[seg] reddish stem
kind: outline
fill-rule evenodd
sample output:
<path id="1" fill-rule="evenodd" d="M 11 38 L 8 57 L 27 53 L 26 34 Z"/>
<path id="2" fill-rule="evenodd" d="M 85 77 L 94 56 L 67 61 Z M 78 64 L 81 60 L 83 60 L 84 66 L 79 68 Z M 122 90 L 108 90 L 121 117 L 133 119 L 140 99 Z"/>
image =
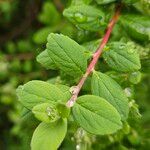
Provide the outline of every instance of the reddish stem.
<path id="1" fill-rule="evenodd" d="M 116 7 L 116 11 L 113 17 L 109 23 L 105 34 L 98 48 L 94 54 L 93 53 L 93 57 L 87 69 L 85 74 L 83 76 L 79 82 L 77 86 L 76 85 L 72 91 L 72 96 L 68 102 L 67 102 L 66 106 L 68 107 L 72 107 L 77 99 L 79 93 L 85 81 L 90 74 L 94 69 L 96 64 L 97 63 L 99 58 L 102 53 L 103 48 L 104 48 L 108 41 L 113 28 L 119 17 L 121 11 L 122 5 L 120 4 Z"/>

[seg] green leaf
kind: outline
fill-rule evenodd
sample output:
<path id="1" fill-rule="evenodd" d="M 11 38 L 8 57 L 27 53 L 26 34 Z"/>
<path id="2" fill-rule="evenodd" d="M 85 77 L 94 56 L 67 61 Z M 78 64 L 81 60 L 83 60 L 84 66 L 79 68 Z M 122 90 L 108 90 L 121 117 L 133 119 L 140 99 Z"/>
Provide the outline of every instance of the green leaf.
<path id="1" fill-rule="evenodd" d="M 68 8 L 64 10 L 63 15 L 69 19 L 69 21 L 70 21 L 74 24 L 80 28 L 87 30 L 93 31 L 97 31 L 101 29 L 105 26 L 105 21 L 104 23 L 105 16 L 103 12 L 99 9 L 95 8 L 95 7 L 84 4 L 80 4 L 82 5 L 77 5 L 71 6 Z"/>
<path id="2" fill-rule="evenodd" d="M 146 15 L 150 16 L 150 1 L 146 0 L 140 0 L 132 6 L 136 7 L 135 8 L 145 15 Z"/>
<path id="3" fill-rule="evenodd" d="M 40 64 L 41 62 L 41 65 L 45 67 L 47 69 L 55 69 L 53 70 L 57 69 L 56 65 L 54 64 L 52 60 L 48 54 L 47 50 L 44 50 L 44 51 L 40 53 L 37 57 L 37 60 Z"/>
<path id="4" fill-rule="evenodd" d="M 34 80 L 27 83 L 22 86 L 19 86 L 16 92 L 20 102 L 26 107 L 29 109 L 32 109 L 35 105 L 48 102 L 49 103 L 56 103 L 58 101 L 64 101 L 65 97 L 61 91 L 54 85 L 50 84 L 46 82 L 35 80 Z"/>
<path id="5" fill-rule="evenodd" d="M 23 117 L 27 115 L 27 114 L 31 112 L 31 110 L 30 110 L 25 107 L 23 107 L 21 111 L 21 117 Z"/>
<path id="6" fill-rule="evenodd" d="M 46 43 L 47 37 L 49 33 L 54 32 L 54 29 L 49 27 L 46 27 L 42 28 L 36 32 L 34 33 L 33 37 L 33 41 L 37 44 L 41 44 Z"/>
<path id="7" fill-rule="evenodd" d="M 128 100 L 119 84 L 115 81 L 105 74 L 98 72 L 94 72 L 92 76 L 92 84 L 91 82 L 92 90 L 92 94 L 99 96 L 104 98 L 116 108 L 120 115 L 122 119 L 123 120 L 127 119 L 129 110 L 128 105 Z"/>
<path id="8" fill-rule="evenodd" d="M 99 40 L 96 40 L 84 43 L 83 45 L 88 51 L 93 52 L 91 54 L 95 52 L 98 48 L 101 41 L 101 39 L 97 39 Z"/>
<path id="9" fill-rule="evenodd" d="M 64 96 L 66 97 L 64 102 L 67 102 L 71 97 L 70 87 L 69 87 L 65 85 L 60 84 L 56 84 L 56 88 L 57 87 L 62 91 Z"/>
<path id="10" fill-rule="evenodd" d="M 86 95 L 78 98 L 72 110 L 73 116 L 76 122 L 84 129 L 93 134 L 99 134 L 101 135 L 106 134 L 110 134 L 115 132 L 122 127 L 121 119 L 119 114 L 115 108 L 104 99 L 97 96 L 90 95 Z"/>
<path id="11" fill-rule="evenodd" d="M 141 74 L 138 70 L 137 72 L 132 72 L 134 73 L 129 74 L 129 81 L 134 84 L 138 84 L 141 80 Z"/>
<path id="12" fill-rule="evenodd" d="M 117 1 L 115 0 L 97 0 L 95 1 L 99 4 L 108 4 L 109 3 Z"/>
<path id="13" fill-rule="evenodd" d="M 109 44 L 108 45 L 104 51 L 103 56 L 106 62 L 109 66 L 115 70 L 123 72 L 132 72 L 140 69 L 141 67 L 139 55 L 136 50 L 134 43 L 130 42 L 126 43 L 120 42 L 113 42 Z"/>
<path id="14" fill-rule="evenodd" d="M 46 46 L 47 46 L 47 51 L 51 58 L 58 68 L 65 72 L 67 74 L 74 77 L 79 77 L 85 72 L 87 65 L 87 59 L 84 55 L 84 51 L 85 51 L 84 47 L 81 46 L 77 43 L 68 37 L 61 34 L 53 34 L 53 33 L 48 36 L 48 42 Z"/>
<path id="15" fill-rule="evenodd" d="M 33 107 L 32 111 L 37 119 L 43 122 L 47 123 L 54 122 L 60 118 L 56 108 L 57 107 L 53 105 L 48 103 L 41 103 L 43 104 L 39 104 Z"/>
<path id="16" fill-rule="evenodd" d="M 41 150 L 42 147 L 42 150 L 57 150 L 62 142 L 66 134 L 67 130 L 67 120 L 59 120 L 58 122 L 50 123 L 49 124 L 45 123 L 44 122 L 39 125 L 34 132 L 33 135 L 31 143 L 31 149 L 34 150 Z"/>
<path id="17" fill-rule="evenodd" d="M 70 109 L 67 107 L 65 103 L 57 103 L 56 107 L 59 114 L 62 118 L 67 118 L 68 117 L 70 113 Z"/>
<path id="18" fill-rule="evenodd" d="M 43 6 L 42 11 L 39 15 L 38 18 L 40 22 L 45 24 L 48 25 L 53 25 L 57 24 L 60 20 L 60 15 L 56 8 L 55 8 L 54 4 L 49 2 L 45 2 Z"/>
<path id="19" fill-rule="evenodd" d="M 121 22 L 121 23 L 124 28 L 130 37 L 136 40 L 143 41 L 149 41 L 150 39 L 150 24 L 149 17 L 140 15 L 128 14 L 124 15 L 122 15 L 121 20 L 120 18 Z"/>

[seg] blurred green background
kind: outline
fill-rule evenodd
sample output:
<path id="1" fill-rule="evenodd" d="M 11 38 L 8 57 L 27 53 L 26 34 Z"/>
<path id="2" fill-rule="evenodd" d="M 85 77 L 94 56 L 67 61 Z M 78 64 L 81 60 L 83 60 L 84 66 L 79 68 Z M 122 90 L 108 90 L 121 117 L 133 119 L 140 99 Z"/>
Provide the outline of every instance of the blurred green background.
<path id="1" fill-rule="evenodd" d="M 16 98 L 15 90 L 18 85 L 23 84 L 30 80 L 35 79 L 47 80 L 56 76 L 59 73 L 56 71 L 46 70 L 36 61 L 36 57 L 39 53 L 45 49 L 46 40 L 48 33 L 53 32 L 62 33 L 74 39 L 80 43 L 84 43 L 84 40 L 87 41 L 95 36 L 95 34 L 90 34 L 87 32 L 79 31 L 62 16 L 62 10 L 70 4 L 70 0 L 0 0 L 0 150 L 27 150 L 26 144 L 25 144 L 28 139 L 30 134 L 26 128 L 30 126 L 31 132 L 35 128 L 32 124 L 34 118 L 28 122 L 20 122 L 20 111 L 22 108 Z M 137 84 L 135 91 L 135 97 L 138 101 L 140 111 L 143 117 L 137 123 L 134 119 L 130 121 L 135 124 L 133 132 L 129 138 L 132 144 L 137 146 L 141 143 L 140 139 L 147 140 L 150 135 L 148 134 L 150 119 L 150 78 L 147 76 L 145 76 L 141 83 Z M 104 138 L 103 144 L 107 144 L 107 139 Z M 147 149 L 149 145 L 146 144 L 142 149 Z"/>
<path id="2" fill-rule="evenodd" d="M 17 86 L 26 82 L 33 79 L 37 79 L 46 80 L 56 75 L 58 73 L 54 71 L 47 71 L 36 61 L 36 57 L 39 53 L 45 49 L 46 40 L 48 33 L 53 32 L 61 32 L 65 34 L 69 33 L 70 34 L 73 30 L 70 25 L 68 29 L 64 27 L 65 25 L 65 21 L 62 17 L 62 11 L 65 6 L 57 0 L 53 1 L 39 0 L 0 0 L 0 150 L 11 149 L 24 149 L 22 145 L 26 144 L 22 144 L 26 137 L 23 135 L 19 129 L 20 119 L 20 110 L 22 109 L 16 98 L 15 90 Z M 67 5 L 68 2 L 62 2 Z"/>

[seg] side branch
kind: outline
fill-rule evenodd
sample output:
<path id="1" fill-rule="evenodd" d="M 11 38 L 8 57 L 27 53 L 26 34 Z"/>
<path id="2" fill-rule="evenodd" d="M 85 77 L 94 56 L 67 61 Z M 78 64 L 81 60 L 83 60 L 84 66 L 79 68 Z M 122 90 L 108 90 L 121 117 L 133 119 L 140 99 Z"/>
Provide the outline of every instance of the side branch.
<path id="1" fill-rule="evenodd" d="M 122 6 L 122 4 L 119 4 L 116 8 L 116 9 L 115 13 L 113 17 L 109 23 L 105 34 L 98 48 L 94 54 L 93 53 L 93 57 L 86 71 L 86 72 L 81 79 L 77 85 L 78 86 L 74 86 L 71 92 L 72 92 L 72 96 L 68 102 L 66 104 L 67 107 L 72 107 L 77 99 L 79 93 L 85 81 L 90 74 L 94 69 L 96 64 L 97 63 L 99 58 L 101 54 L 103 49 L 107 43 L 109 39 L 109 38 L 114 26 L 118 19 L 119 18 Z"/>

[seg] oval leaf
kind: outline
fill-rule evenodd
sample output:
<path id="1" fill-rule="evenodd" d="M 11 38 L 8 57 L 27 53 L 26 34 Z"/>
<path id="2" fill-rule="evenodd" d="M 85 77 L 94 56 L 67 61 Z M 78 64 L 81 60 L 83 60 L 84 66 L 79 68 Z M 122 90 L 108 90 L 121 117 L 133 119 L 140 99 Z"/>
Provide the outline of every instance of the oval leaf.
<path id="1" fill-rule="evenodd" d="M 51 124 L 44 123 L 44 122 L 39 125 L 34 132 L 33 135 L 31 142 L 31 149 L 34 150 L 57 150 L 58 146 L 59 147 L 63 140 L 66 134 L 67 130 L 67 120 L 59 120 L 58 122 L 50 123 Z"/>
<path id="2" fill-rule="evenodd" d="M 65 103 L 57 103 L 56 107 L 59 115 L 63 118 L 67 118 L 69 116 L 70 112 L 70 108 L 67 107 Z"/>
<path id="3" fill-rule="evenodd" d="M 39 54 L 36 59 L 39 63 L 47 69 L 57 69 L 56 64 L 55 66 L 55 62 L 54 64 L 53 62 L 49 55 L 48 54 L 47 50 L 45 50 Z"/>
<path id="4" fill-rule="evenodd" d="M 34 80 L 27 83 L 22 86 L 19 86 L 16 92 L 20 102 L 27 108 L 30 109 L 32 109 L 35 105 L 48 102 L 49 103 L 56 103 L 58 101 L 64 101 L 66 97 L 63 94 L 56 86 L 43 81 Z"/>
<path id="5" fill-rule="evenodd" d="M 74 76 L 78 77 L 82 75 L 85 71 L 87 66 L 87 59 L 84 55 L 84 51 L 85 51 L 84 47 L 81 46 L 77 43 L 68 37 L 63 35 L 55 34 L 50 34 L 48 37 L 48 42 L 46 46 L 47 46 L 47 51 L 51 58 L 58 68 L 65 72 L 67 74 L 74 77 Z"/>
<path id="6" fill-rule="evenodd" d="M 121 22 L 121 23 L 124 28 L 130 37 L 136 40 L 141 41 L 149 41 L 150 39 L 150 24 L 149 17 L 140 15 L 130 14 L 125 14 L 127 15 L 122 15 L 121 20 L 120 18 Z"/>
<path id="7" fill-rule="evenodd" d="M 140 69 L 141 67 L 139 55 L 136 50 L 135 45 L 131 42 L 126 43 L 118 42 L 113 42 L 109 44 L 106 50 L 104 50 L 103 56 L 106 62 L 109 66 L 115 70 L 123 72 L 132 72 Z"/>
<path id="8" fill-rule="evenodd" d="M 72 110 L 72 111 L 74 118 L 79 125 L 84 129 L 93 134 L 100 134 L 100 135 L 113 133 L 115 132 L 122 127 L 121 119 L 119 114 L 115 108 L 104 99 L 97 96 L 90 95 L 86 95 L 78 98 Z"/>
<path id="9" fill-rule="evenodd" d="M 104 98 L 115 107 L 120 114 L 120 115 L 122 119 L 123 120 L 127 119 L 129 110 L 128 105 L 128 100 L 123 91 L 118 83 L 105 74 L 98 72 L 94 72 L 92 78 L 92 94 L 99 96 Z"/>
<path id="10" fill-rule="evenodd" d="M 103 25 L 104 28 L 105 23 L 104 21 L 105 17 L 103 12 L 99 9 L 95 8 L 95 7 L 83 4 L 81 4 L 79 5 L 71 6 L 68 8 L 64 10 L 63 15 L 69 19 L 72 23 L 83 29 L 93 31 L 97 31 L 101 29 Z"/>
<path id="11" fill-rule="evenodd" d="M 42 103 L 44 104 L 40 104 L 33 107 L 32 111 L 36 118 L 41 121 L 44 122 L 48 123 L 53 122 L 54 122 L 60 118 L 55 106 L 51 104 L 47 103 Z"/>

